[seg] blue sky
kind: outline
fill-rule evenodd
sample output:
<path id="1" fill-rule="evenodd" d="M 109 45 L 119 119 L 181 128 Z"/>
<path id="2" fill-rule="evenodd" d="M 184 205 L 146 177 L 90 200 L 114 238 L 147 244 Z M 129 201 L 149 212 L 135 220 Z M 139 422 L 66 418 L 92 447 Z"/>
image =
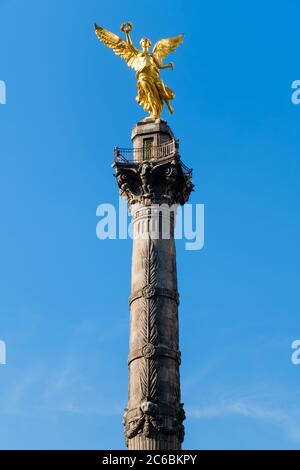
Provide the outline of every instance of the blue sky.
<path id="1" fill-rule="evenodd" d="M 145 115 L 134 99 L 136 94 L 134 72 L 96 40 L 92 27 L 94 21 L 118 33 L 120 24 L 128 19 L 135 25 L 132 35 L 135 42 L 146 35 L 155 40 L 185 32 L 185 41 L 173 58 L 175 71 L 162 71 L 166 83 L 176 90 L 175 115 L 163 114 L 179 139 L 183 161 L 194 169 L 195 190 L 190 202 L 205 204 L 205 248 L 200 251 L 185 251 L 183 242 L 178 241 L 178 273 L 181 298 L 180 319 L 182 396 L 187 414 L 185 448 L 204 449 L 300 448 L 300 366 L 291 365 L 291 341 L 300 338 L 299 241 L 300 107 L 291 104 L 291 83 L 300 78 L 299 57 L 299 29 L 300 7 L 298 0 L 233 1 L 159 0 L 146 1 L 52 0 L 0 0 L 0 80 L 6 80 L 7 104 L 0 107 L 0 199 L 1 214 L 0 311 L 0 338 L 7 344 L 7 365 L 0 367 L 0 447 L 4 449 L 55 449 L 124 449 L 121 418 L 127 399 L 127 363 L 129 325 L 128 300 L 130 280 L 131 241 L 101 241 L 96 238 L 96 207 L 103 202 L 118 204 L 118 193 L 111 166 L 113 146 L 129 145 L 131 127 Z"/>

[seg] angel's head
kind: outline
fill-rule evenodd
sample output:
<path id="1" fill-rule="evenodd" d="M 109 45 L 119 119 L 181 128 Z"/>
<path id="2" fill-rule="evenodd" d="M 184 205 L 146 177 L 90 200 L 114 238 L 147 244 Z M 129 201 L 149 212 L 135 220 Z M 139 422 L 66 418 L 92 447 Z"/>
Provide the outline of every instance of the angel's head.
<path id="1" fill-rule="evenodd" d="M 151 46 L 151 42 L 150 39 L 146 38 L 142 38 L 140 41 L 140 45 L 141 45 L 143 51 L 146 52 L 148 51 Z"/>

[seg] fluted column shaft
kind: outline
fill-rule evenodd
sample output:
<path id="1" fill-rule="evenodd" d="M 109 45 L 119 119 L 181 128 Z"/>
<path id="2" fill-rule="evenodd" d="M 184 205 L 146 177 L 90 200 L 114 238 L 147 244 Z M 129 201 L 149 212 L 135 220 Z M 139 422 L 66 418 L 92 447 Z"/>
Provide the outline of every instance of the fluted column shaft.
<path id="1" fill-rule="evenodd" d="M 148 208 L 140 204 L 134 204 L 131 208 L 134 235 L 132 261 L 132 278 L 130 302 L 130 335 L 128 409 L 126 417 L 127 431 L 127 441 L 129 449 L 180 449 L 183 436 L 182 409 L 180 402 L 180 392 L 179 369 L 180 357 L 178 335 L 178 308 L 179 298 L 177 287 L 176 254 L 174 239 L 174 212 L 167 209 Z"/>

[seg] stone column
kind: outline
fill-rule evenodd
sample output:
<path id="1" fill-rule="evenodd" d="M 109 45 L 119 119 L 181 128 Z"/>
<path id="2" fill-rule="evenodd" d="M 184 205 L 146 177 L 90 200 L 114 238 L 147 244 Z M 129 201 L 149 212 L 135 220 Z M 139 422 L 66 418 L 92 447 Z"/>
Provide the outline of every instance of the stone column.
<path id="1" fill-rule="evenodd" d="M 179 374 L 180 358 L 178 331 L 178 314 L 179 296 L 177 286 L 176 252 L 174 238 L 174 227 L 176 212 L 176 205 L 186 203 L 193 188 L 191 173 L 180 160 L 178 144 L 165 121 L 148 119 L 137 124 L 133 130 L 132 137 L 134 147 L 132 160 L 123 157 L 121 149 L 117 152 L 114 167 L 121 195 L 128 201 L 132 218 L 134 235 L 132 259 L 132 274 L 130 302 L 130 344 L 128 361 L 129 371 L 128 404 L 124 417 L 124 423 L 126 443 L 129 449 L 179 450 L 184 437 L 183 421 L 185 417 L 180 394 L 180 378 Z"/>

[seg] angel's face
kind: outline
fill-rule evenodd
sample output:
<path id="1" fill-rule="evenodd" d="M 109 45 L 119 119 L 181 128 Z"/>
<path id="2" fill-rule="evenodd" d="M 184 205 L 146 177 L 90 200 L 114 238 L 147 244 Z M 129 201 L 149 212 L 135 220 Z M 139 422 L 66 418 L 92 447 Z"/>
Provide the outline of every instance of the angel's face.
<path id="1" fill-rule="evenodd" d="M 142 38 L 140 42 L 141 47 L 144 52 L 148 52 L 149 49 L 151 45 L 151 41 L 147 38 Z"/>

